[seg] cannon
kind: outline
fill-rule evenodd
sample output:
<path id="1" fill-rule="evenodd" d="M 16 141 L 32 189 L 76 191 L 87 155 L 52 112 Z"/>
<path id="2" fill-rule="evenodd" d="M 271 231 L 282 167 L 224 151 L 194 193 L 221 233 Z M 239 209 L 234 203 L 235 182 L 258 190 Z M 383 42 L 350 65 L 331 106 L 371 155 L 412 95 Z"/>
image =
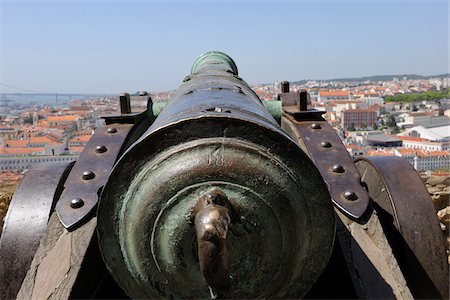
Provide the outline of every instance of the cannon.
<path id="1" fill-rule="evenodd" d="M 203 54 L 194 62 L 191 71 L 167 103 L 155 102 L 144 92 L 138 97 L 147 104 L 145 110 L 135 111 L 129 94 L 120 95 L 120 115 L 105 116 L 76 162 L 41 165 L 26 174 L 11 202 L 0 241 L 0 298 L 38 299 L 61 298 L 398 298 L 448 298 L 448 266 L 442 233 L 427 191 L 416 171 L 400 157 L 368 157 L 352 159 L 334 130 L 322 116 L 324 112 L 310 109 L 307 91 L 291 92 L 286 81 L 276 101 L 262 101 L 238 74 L 235 62 L 226 54 L 214 51 Z"/>

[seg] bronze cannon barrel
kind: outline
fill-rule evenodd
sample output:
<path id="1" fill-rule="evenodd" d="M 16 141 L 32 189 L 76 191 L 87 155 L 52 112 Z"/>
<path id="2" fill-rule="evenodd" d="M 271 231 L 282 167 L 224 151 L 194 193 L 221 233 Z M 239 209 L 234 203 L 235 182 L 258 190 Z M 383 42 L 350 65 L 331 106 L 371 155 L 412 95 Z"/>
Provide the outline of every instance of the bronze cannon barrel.
<path id="1" fill-rule="evenodd" d="M 321 176 L 310 159 L 281 128 L 251 88 L 239 77 L 236 65 L 230 57 L 220 52 L 209 52 L 199 57 L 186 78 L 150 127 L 118 160 L 102 192 L 98 209 L 98 234 L 101 251 L 106 264 L 115 279 L 127 294 L 134 298 L 202 298 L 215 297 L 238 298 L 271 298 L 300 297 L 305 294 L 326 266 L 332 250 L 335 229 L 334 214 L 328 191 Z"/>

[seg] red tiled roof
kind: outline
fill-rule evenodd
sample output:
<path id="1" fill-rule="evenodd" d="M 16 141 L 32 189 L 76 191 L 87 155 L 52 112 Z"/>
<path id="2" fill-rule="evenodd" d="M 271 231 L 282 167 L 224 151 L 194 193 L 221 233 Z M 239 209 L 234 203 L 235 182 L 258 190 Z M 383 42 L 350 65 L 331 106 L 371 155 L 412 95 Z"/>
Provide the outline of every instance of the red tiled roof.
<path id="1" fill-rule="evenodd" d="M 324 96 L 331 97 L 335 96 L 342 97 L 347 97 L 349 96 L 349 92 L 347 91 L 339 91 L 333 90 L 335 91 L 319 91 L 320 96 Z"/>
<path id="2" fill-rule="evenodd" d="M 405 141 L 423 142 L 432 142 L 428 140 L 423 138 L 407 136 L 395 135 L 391 135 L 391 136 L 399 139 Z"/>
<path id="3" fill-rule="evenodd" d="M 357 109 L 352 109 L 344 110 L 343 113 L 352 112 L 376 112 L 376 109 L 372 108 L 355 108 Z"/>
<path id="4" fill-rule="evenodd" d="M 84 150 L 84 146 L 69 146 L 69 150 L 72 151 L 79 153 L 80 153 Z"/>
<path id="5" fill-rule="evenodd" d="M 363 147 L 357 145 L 351 144 L 347 144 L 349 145 L 346 145 L 347 150 L 348 149 L 363 150 Z"/>
<path id="6" fill-rule="evenodd" d="M 31 147 L 29 148 L 25 147 L 11 148 L 5 147 L 7 148 L 0 148 L 0 155 L 5 155 L 24 154 L 31 154 L 37 152 L 43 152 L 44 150 L 44 148 L 38 147 Z"/>
<path id="7" fill-rule="evenodd" d="M 28 140 L 5 140 L 5 147 L 7 144 L 7 147 L 11 148 L 24 147 L 28 144 Z"/>
<path id="8" fill-rule="evenodd" d="M 416 151 L 415 149 L 409 148 L 397 148 L 396 150 L 403 156 L 408 156 L 415 155 Z"/>
<path id="9" fill-rule="evenodd" d="M 43 136 L 39 137 L 31 137 L 29 140 L 29 144 L 40 144 L 42 143 L 47 144 L 58 144 L 60 143 L 56 142 L 52 139 L 46 136 Z"/>
<path id="10" fill-rule="evenodd" d="M 369 150 L 366 154 L 366 156 L 394 156 L 393 152 L 392 151 L 380 150 Z"/>
<path id="11" fill-rule="evenodd" d="M 92 136 L 93 135 L 78 135 L 80 136 L 76 136 L 72 138 L 71 138 L 69 142 L 88 142 Z"/>
<path id="12" fill-rule="evenodd" d="M 47 120 L 49 121 L 47 122 L 74 122 L 78 120 L 79 118 L 78 116 L 70 115 L 66 115 L 62 116 L 48 116 Z"/>

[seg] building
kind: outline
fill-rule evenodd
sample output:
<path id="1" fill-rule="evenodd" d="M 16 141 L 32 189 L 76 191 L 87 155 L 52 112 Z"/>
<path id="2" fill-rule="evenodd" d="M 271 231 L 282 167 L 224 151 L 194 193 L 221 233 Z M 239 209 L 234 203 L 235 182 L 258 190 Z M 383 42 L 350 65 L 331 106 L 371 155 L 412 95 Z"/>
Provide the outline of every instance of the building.
<path id="1" fill-rule="evenodd" d="M 450 118 L 445 115 L 438 115 L 438 112 L 434 111 L 422 111 L 418 112 L 405 113 L 400 115 L 400 122 L 397 123 L 398 126 L 404 128 L 410 128 L 416 126 L 422 126 L 427 128 L 430 127 L 445 126 L 450 124 Z"/>
<path id="2" fill-rule="evenodd" d="M 368 106 L 371 106 L 376 105 L 383 106 L 384 104 L 384 99 L 380 97 L 363 97 L 358 99 L 363 102 Z"/>
<path id="3" fill-rule="evenodd" d="M 341 118 L 341 124 L 342 128 L 347 129 L 353 127 L 357 129 L 373 128 L 374 124 L 376 124 L 377 120 L 377 113 L 375 109 L 370 108 L 368 109 L 358 109 L 348 110 L 342 111 Z"/>
<path id="4" fill-rule="evenodd" d="M 399 148 L 394 150 L 394 155 L 402 157 L 410 163 L 418 171 L 432 171 L 442 169 L 446 169 L 450 168 L 450 151 L 427 151 L 420 149 L 403 148 Z"/>
<path id="5" fill-rule="evenodd" d="M 357 157 L 362 156 L 364 155 L 364 151 L 363 147 L 357 145 L 351 144 L 349 144 L 345 146 L 347 150 L 351 156 L 353 158 Z"/>
<path id="6" fill-rule="evenodd" d="M 425 150 L 428 151 L 446 151 L 450 150 L 450 141 L 446 141 L 440 142 L 432 141 L 422 138 L 418 137 L 406 136 L 396 135 L 398 136 L 394 136 L 399 139 L 403 142 L 402 144 L 404 148 L 419 149 Z"/>
<path id="7" fill-rule="evenodd" d="M 328 91 L 320 90 L 318 94 L 318 102 L 323 103 L 339 100 L 351 100 L 350 98 L 350 94 L 348 91 L 336 90 L 330 90 Z"/>
<path id="8" fill-rule="evenodd" d="M 37 164 L 57 162 L 66 162 L 75 161 L 78 157 L 78 155 L 53 156 L 49 156 L 41 155 L 43 156 L 24 155 L 16 154 L 15 156 L 3 157 L 0 156 L 0 170 L 23 170 L 28 169 Z"/>
<path id="9" fill-rule="evenodd" d="M 408 129 L 399 135 L 405 136 L 416 137 L 426 139 L 432 141 L 450 141 L 450 125 L 445 125 L 447 126 L 440 126 L 436 127 L 426 128 L 422 126 L 416 126 Z"/>
<path id="10" fill-rule="evenodd" d="M 377 134 L 379 135 L 371 135 L 366 138 L 365 145 L 373 147 L 401 147 L 402 145 L 402 140 L 395 137 L 396 136 L 392 136 L 381 134 Z"/>
<path id="11" fill-rule="evenodd" d="M 85 147 L 92 136 L 92 134 L 88 135 L 77 135 L 70 139 L 68 142 L 69 147 Z"/>
<path id="12" fill-rule="evenodd" d="M 342 111 L 363 108 L 367 108 L 367 106 L 363 101 L 357 100 L 342 100 L 338 101 L 333 101 L 332 103 L 336 105 L 331 109 L 335 112 L 337 117 L 341 119 L 342 113 Z"/>

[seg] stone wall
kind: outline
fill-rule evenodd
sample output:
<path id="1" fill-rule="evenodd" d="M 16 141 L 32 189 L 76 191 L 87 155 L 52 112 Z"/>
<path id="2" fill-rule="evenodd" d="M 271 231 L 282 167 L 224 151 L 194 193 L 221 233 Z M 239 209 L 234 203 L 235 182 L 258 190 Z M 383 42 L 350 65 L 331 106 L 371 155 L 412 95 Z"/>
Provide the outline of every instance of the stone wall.
<path id="1" fill-rule="evenodd" d="M 450 239 L 449 235 L 450 211 L 450 206 L 449 202 L 450 194 L 450 179 L 449 174 L 441 173 L 443 174 L 427 175 L 425 174 L 421 175 L 424 182 L 429 192 L 439 220 L 443 232 L 444 238 L 446 242 L 448 259 L 450 265 Z"/>

